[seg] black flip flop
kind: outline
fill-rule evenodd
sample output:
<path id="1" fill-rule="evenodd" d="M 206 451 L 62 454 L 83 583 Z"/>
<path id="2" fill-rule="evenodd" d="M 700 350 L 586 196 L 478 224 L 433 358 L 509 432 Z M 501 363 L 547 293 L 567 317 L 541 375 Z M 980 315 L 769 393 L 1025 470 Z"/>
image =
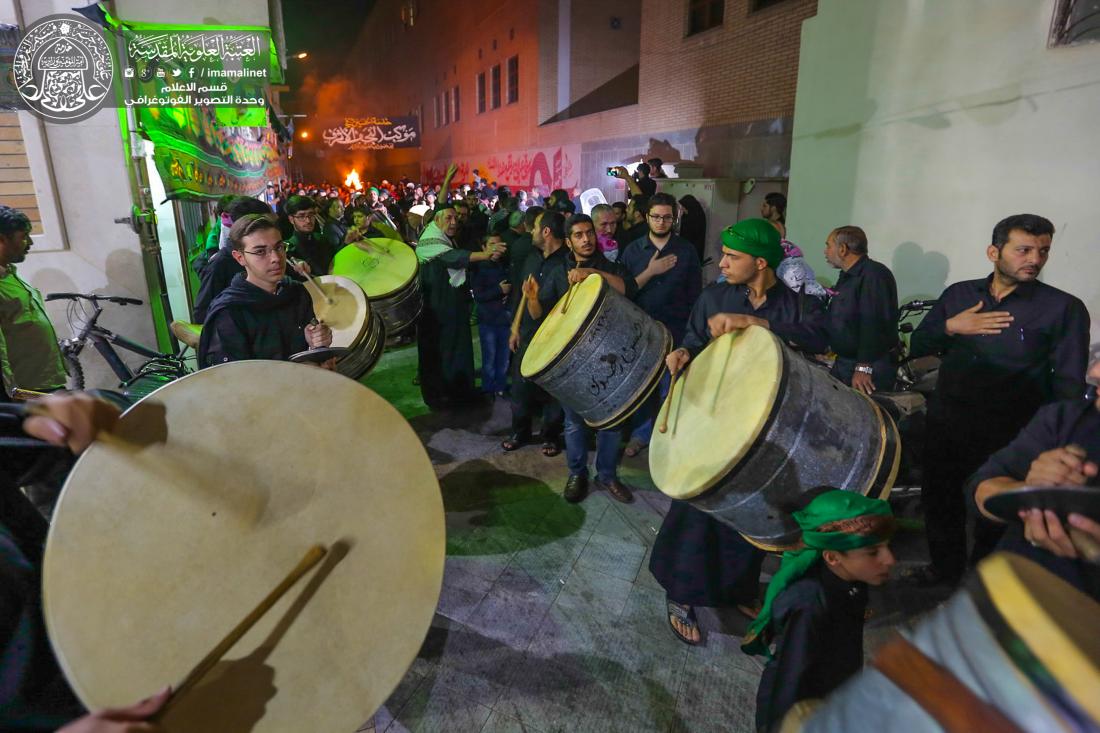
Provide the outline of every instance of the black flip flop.
<path id="1" fill-rule="evenodd" d="M 685 636 L 679 631 L 673 623 L 674 617 L 683 624 L 699 631 L 699 627 L 694 610 L 691 606 L 686 606 L 667 600 L 667 615 L 670 628 L 675 636 L 684 643 L 690 646 L 699 646 L 702 642 L 703 638 L 701 632 L 699 640 L 695 641 Z"/>

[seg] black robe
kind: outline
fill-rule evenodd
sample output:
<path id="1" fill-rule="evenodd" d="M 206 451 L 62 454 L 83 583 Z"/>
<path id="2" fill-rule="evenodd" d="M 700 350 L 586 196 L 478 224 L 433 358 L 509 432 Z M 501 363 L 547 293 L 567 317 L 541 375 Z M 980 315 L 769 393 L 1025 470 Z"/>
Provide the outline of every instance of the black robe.
<path id="1" fill-rule="evenodd" d="M 867 600 L 867 587 L 864 583 L 844 581 L 819 562 L 806 575 L 781 592 L 773 603 L 773 622 L 777 631 L 775 656 L 766 664 L 757 693 L 756 726 L 758 731 L 769 731 L 777 728 L 786 712 L 798 701 L 824 697 L 861 670 L 863 663 L 863 630 Z"/>
<path id="2" fill-rule="evenodd" d="M 250 283 L 240 274 L 212 303 L 202 331 L 198 353 L 200 369 L 229 361 L 256 359 L 286 360 L 293 354 L 309 349 L 303 330 L 314 318 L 312 301 L 304 286 L 295 281 L 284 280 L 274 295 Z"/>
<path id="3" fill-rule="evenodd" d="M 456 288 L 450 284 L 448 268 L 456 269 L 467 268 L 471 252 L 454 248 L 427 262 L 420 262 L 419 280 L 424 302 L 424 308 L 417 322 L 417 339 L 420 387 L 424 402 L 431 409 L 472 401 L 479 396 L 475 388 L 473 348 L 470 318 L 471 312 L 471 296 L 468 282 Z"/>
<path id="4" fill-rule="evenodd" d="M 664 519 L 652 551 L 649 569 L 672 600 L 682 604 L 717 607 L 752 604 L 758 596 L 759 574 L 765 553 L 746 541 L 738 532 L 685 502 L 674 500 Z M 682 346 L 696 356 L 710 340 L 706 320 L 718 313 L 748 314 L 767 319 L 773 332 L 784 340 L 810 352 L 824 351 L 828 344 L 821 302 L 815 298 L 797 294 L 779 280 L 766 294 L 766 300 L 759 309 L 754 309 L 748 300 L 746 287 L 720 283 L 706 287 L 691 312 Z"/>

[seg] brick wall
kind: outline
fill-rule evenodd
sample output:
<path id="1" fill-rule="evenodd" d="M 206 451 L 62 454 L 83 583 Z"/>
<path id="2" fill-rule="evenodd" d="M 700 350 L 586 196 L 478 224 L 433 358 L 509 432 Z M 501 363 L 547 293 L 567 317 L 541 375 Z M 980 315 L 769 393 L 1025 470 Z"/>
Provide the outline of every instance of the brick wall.
<path id="1" fill-rule="evenodd" d="M 412 29 L 402 28 L 398 0 L 380 0 L 366 23 L 349 74 L 354 82 L 344 104 L 355 104 L 362 113 L 403 114 L 423 106 L 422 139 L 418 162 L 423 169 L 444 170 L 448 161 L 459 160 L 470 170 L 491 157 L 520 159 L 559 150 L 579 172 L 577 186 L 608 186 L 604 167 L 654 153 L 670 163 L 680 159 L 701 162 L 707 176 L 785 176 L 789 168 L 790 136 L 802 20 L 816 13 L 817 0 L 787 0 L 762 11 L 750 12 L 750 0 L 726 0 L 724 25 L 685 39 L 687 0 L 643 0 L 640 33 L 640 87 L 638 104 L 540 127 L 540 114 L 556 102 L 556 69 L 544 69 L 540 83 L 540 66 L 556 61 L 556 0 L 486 0 L 475 5 L 419 0 L 420 15 Z M 502 86 L 506 86 L 505 64 L 511 55 L 520 56 L 520 102 L 477 114 L 475 76 L 498 62 L 502 67 Z M 409 171 L 416 154 L 396 151 L 362 156 L 365 166 L 380 176 L 396 176 Z M 461 97 L 461 120 L 437 129 L 434 125 L 434 97 L 458 83 Z M 300 146 L 304 166 L 311 159 L 325 167 L 306 146 Z M 574 3 L 573 15 L 584 13 L 583 3 Z"/>

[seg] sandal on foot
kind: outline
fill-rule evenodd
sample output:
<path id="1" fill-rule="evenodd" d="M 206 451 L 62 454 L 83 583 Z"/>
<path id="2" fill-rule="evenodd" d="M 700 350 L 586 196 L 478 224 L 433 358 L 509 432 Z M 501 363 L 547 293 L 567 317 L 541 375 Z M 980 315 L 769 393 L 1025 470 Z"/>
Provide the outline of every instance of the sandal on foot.
<path id="1" fill-rule="evenodd" d="M 542 444 L 541 448 L 542 454 L 546 457 L 553 457 L 559 455 L 561 452 L 561 448 L 556 442 L 548 441 Z"/>
<path id="2" fill-rule="evenodd" d="M 527 444 L 528 439 L 521 435 L 514 434 L 501 442 L 501 448 L 506 452 L 514 451 Z"/>
<path id="3" fill-rule="evenodd" d="M 762 609 L 761 603 L 757 600 L 750 604 L 736 604 L 737 611 L 751 620 L 755 620 Z"/>
<path id="4" fill-rule="evenodd" d="M 624 451 L 624 456 L 631 458 L 635 457 L 645 450 L 647 445 L 637 440 L 630 440 Z"/>
<path id="5" fill-rule="evenodd" d="M 700 631 L 699 640 L 694 640 L 680 632 L 673 623 L 674 619 L 678 621 L 685 626 L 698 632 L 699 628 L 696 616 L 692 607 L 687 605 L 681 605 L 668 599 L 667 604 L 668 621 L 670 628 L 676 637 L 685 644 L 692 646 L 697 646 L 701 644 L 702 640 L 702 635 Z"/>

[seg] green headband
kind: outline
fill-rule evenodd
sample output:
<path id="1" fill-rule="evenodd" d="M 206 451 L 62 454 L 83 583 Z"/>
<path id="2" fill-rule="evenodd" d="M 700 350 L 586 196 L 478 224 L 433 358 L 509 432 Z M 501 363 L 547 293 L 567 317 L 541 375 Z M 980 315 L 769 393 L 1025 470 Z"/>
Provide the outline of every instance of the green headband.
<path id="1" fill-rule="evenodd" d="M 807 573 L 820 560 L 824 550 L 845 551 L 873 545 L 889 540 L 894 525 L 890 523 L 880 531 L 865 534 L 840 531 L 819 531 L 823 525 L 861 517 L 893 517 L 888 501 L 865 497 L 858 493 L 834 489 L 820 494 L 802 510 L 792 515 L 802 530 L 802 548 L 784 553 L 780 568 L 768 585 L 762 609 L 749 628 L 741 648 L 745 653 L 770 656 L 769 645 L 774 632 L 772 628 L 772 612 L 774 601 L 780 593 Z"/>
<path id="2" fill-rule="evenodd" d="M 765 259 L 769 267 L 776 269 L 784 257 L 779 233 L 773 225 L 766 220 L 757 218 L 744 220 L 726 228 L 721 235 L 721 242 L 724 247 Z"/>

